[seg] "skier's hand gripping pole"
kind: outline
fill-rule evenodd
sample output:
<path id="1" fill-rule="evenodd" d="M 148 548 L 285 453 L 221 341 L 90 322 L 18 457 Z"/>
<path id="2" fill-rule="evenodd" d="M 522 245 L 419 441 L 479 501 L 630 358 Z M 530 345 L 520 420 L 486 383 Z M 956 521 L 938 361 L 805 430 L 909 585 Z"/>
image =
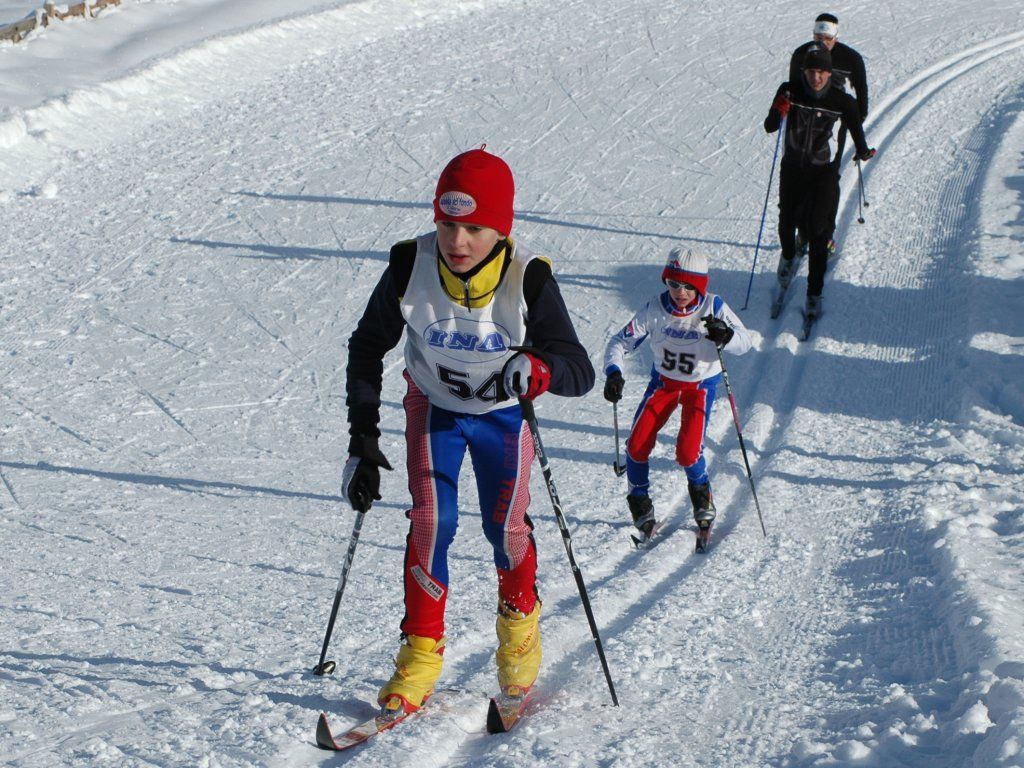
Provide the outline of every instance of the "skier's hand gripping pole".
<path id="1" fill-rule="evenodd" d="M 618 701 L 603 647 L 582 576 L 573 554 L 571 538 L 561 507 L 541 439 L 533 404 L 530 400 L 520 397 L 519 403 L 524 419 L 528 424 L 547 489 L 553 506 L 556 518 L 589 625 L 614 706 L 619 706 Z"/>

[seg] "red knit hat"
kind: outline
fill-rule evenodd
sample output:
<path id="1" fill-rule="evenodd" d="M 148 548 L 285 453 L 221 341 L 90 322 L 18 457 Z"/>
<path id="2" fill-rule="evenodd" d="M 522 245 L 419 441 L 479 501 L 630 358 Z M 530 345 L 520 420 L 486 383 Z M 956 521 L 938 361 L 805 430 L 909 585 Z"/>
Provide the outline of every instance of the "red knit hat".
<path id="1" fill-rule="evenodd" d="M 667 261 L 662 273 L 662 281 L 671 280 L 692 285 L 702 296 L 706 294 L 708 283 L 708 261 L 706 255 L 700 252 L 691 250 L 682 251 L 676 248 L 669 253 Z"/>
<path id="2" fill-rule="evenodd" d="M 474 149 L 461 154 L 452 159 L 442 172 L 437 184 L 434 200 L 434 221 L 452 221 L 489 227 L 507 236 L 511 231 L 513 220 L 514 181 L 510 168 L 502 159 L 481 149 Z"/>

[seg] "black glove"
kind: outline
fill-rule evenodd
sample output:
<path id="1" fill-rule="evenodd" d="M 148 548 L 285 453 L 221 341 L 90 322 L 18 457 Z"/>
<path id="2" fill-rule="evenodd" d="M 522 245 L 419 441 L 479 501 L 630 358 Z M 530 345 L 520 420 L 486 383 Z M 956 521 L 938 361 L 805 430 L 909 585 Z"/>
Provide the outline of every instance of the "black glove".
<path id="1" fill-rule="evenodd" d="M 350 455 L 344 467 L 342 481 L 342 495 L 346 497 L 354 510 L 364 512 L 370 509 L 374 500 L 380 500 L 380 478 L 379 467 L 389 470 L 393 469 L 379 449 L 377 438 L 352 436 L 349 447 Z"/>
<path id="2" fill-rule="evenodd" d="M 616 403 L 621 400 L 625 382 L 621 372 L 616 370 L 607 376 L 604 388 L 604 398 L 611 403 Z"/>
<path id="3" fill-rule="evenodd" d="M 734 335 L 734 330 L 723 320 L 710 315 L 702 318 L 707 330 L 706 337 L 718 347 L 721 348 L 726 346 Z"/>
<path id="4" fill-rule="evenodd" d="M 863 162 L 867 161 L 873 158 L 876 154 L 876 149 L 871 148 L 866 151 L 862 153 L 858 154 L 856 159 Z"/>

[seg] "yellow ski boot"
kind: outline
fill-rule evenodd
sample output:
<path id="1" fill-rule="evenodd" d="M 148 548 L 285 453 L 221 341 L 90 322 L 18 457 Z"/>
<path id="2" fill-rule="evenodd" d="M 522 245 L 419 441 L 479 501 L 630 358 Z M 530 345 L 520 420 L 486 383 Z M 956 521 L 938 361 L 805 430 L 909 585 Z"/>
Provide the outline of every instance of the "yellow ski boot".
<path id="1" fill-rule="evenodd" d="M 431 694 L 442 670 L 443 654 L 446 637 L 437 640 L 408 634 L 395 660 L 395 672 L 379 693 L 378 700 L 384 712 L 393 712 L 399 709 L 409 712 L 419 709 Z"/>
<path id="2" fill-rule="evenodd" d="M 538 600 L 530 614 L 525 614 L 511 609 L 503 604 L 499 607 L 496 628 L 499 644 L 496 654 L 499 686 L 506 696 L 523 697 L 533 684 L 538 676 L 542 655 L 539 620 L 542 602 Z"/>

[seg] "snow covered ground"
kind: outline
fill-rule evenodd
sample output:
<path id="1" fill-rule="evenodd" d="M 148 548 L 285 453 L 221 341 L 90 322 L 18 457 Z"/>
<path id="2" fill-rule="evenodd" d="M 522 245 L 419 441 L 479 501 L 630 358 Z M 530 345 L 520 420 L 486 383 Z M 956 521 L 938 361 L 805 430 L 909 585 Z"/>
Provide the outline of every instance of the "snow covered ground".
<path id="1" fill-rule="evenodd" d="M 717 404 L 707 446 L 720 516 L 712 553 L 695 557 L 685 490 L 666 434 L 652 458 L 654 499 L 667 520 L 664 539 L 646 554 L 629 548 L 624 481 L 613 476 L 611 411 L 598 389 L 579 401 L 543 397 L 536 408 L 622 707 L 613 709 L 539 471 L 535 473 L 533 514 L 540 554 L 545 659 L 535 709 L 511 735 L 486 736 L 482 724 L 493 677 L 494 575 L 465 476 L 463 529 L 454 546 L 444 685 L 464 691 L 447 710 L 415 720 L 344 757 L 318 751 L 311 737 L 321 708 L 340 723 L 366 718 L 397 649 L 407 490 L 402 468 L 384 477 L 383 499 L 367 517 L 330 651 L 339 666 L 331 678 L 312 676 L 354 516 L 337 494 L 347 442 L 344 401 L 345 343 L 394 242 L 430 228 L 432 186 L 448 157 L 486 141 L 517 173 L 518 237 L 553 257 L 563 294 L 596 364 L 608 336 L 658 284 L 659 267 L 672 244 L 704 247 L 712 256 L 711 289 L 742 307 L 775 141 L 760 128 L 772 95 L 819 8 L 805 4 L 677 3 L 649 0 L 481 0 L 444 5 L 408 0 L 167 0 L 126 4 L 92 22 L 60 24 L 19 45 L 0 45 L 0 422 L 0 763 L 16 765 L 817 766 L 1024 766 L 1024 249 L 1024 10 L 1013 0 L 835 5 L 844 39 L 866 55 L 873 92 L 867 136 L 880 155 L 865 167 L 866 224 L 858 225 L 855 193 L 840 208 L 840 254 L 826 278 L 826 313 L 809 343 L 797 342 L 802 276 L 781 319 L 767 319 L 776 251 L 772 206 L 745 319 L 759 349 L 728 362 L 769 538 L 762 538 L 726 400 Z M 388 357 L 382 447 L 396 464 L 403 454 L 399 351 Z M 627 372 L 626 411 L 637 402 L 649 360 L 638 355 Z"/>

